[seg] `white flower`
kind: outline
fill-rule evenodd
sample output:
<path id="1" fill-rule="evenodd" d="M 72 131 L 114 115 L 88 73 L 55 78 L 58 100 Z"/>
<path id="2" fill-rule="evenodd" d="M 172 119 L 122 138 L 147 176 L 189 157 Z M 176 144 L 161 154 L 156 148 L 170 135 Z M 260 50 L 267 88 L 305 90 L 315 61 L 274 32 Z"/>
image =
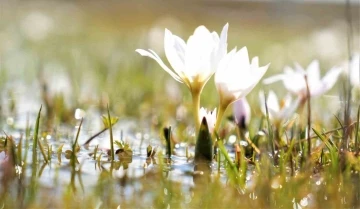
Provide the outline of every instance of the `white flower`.
<path id="1" fill-rule="evenodd" d="M 291 116 L 295 111 L 299 105 L 300 103 L 300 98 L 299 98 L 293 102 L 291 97 L 289 94 L 281 101 L 280 105 L 278 99 L 274 92 L 270 90 L 267 97 L 266 102 L 268 110 L 269 119 L 280 122 L 285 119 Z M 265 98 L 264 92 L 260 90 L 259 95 L 260 102 L 261 108 L 261 110 L 264 115 L 266 115 Z"/>
<path id="2" fill-rule="evenodd" d="M 220 97 L 220 104 L 226 106 L 239 99 L 247 95 L 255 86 L 266 72 L 268 68 L 269 64 L 263 67 L 259 67 L 259 62 L 258 57 L 253 57 L 251 64 L 249 60 L 247 48 L 244 47 L 238 51 L 234 49 L 230 52 L 220 61 L 217 72 L 215 74 L 215 81 L 216 87 Z"/>
<path id="3" fill-rule="evenodd" d="M 176 80 L 182 83 L 185 83 L 190 90 L 200 92 L 206 83 L 214 73 L 220 60 L 227 53 L 227 39 L 228 23 L 223 28 L 220 38 L 216 32 L 211 32 L 204 26 L 200 26 L 195 29 L 194 34 L 190 36 L 186 43 L 179 37 L 173 34 L 167 29 L 165 29 L 164 46 L 165 54 L 173 70 L 166 66 L 159 56 L 155 52 L 150 49 L 148 51 L 141 49 L 137 49 L 136 52 L 143 56 L 147 56 L 153 59 L 167 72 Z"/>
<path id="4" fill-rule="evenodd" d="M 235 122 L 236 124 L 242 128 L 246 128 L 249 123 L 251 116 L 251 111 L 250 106 L 246 98 L 244 97 L 234 102 L 233 107 L 233 111 Z"/>
<path id="5" fill-rule="evenodd" d="M 208 126 L 210 134 L 211 133 L 213 132 L 215 126 L 216 120 L 216 108 L 212 111 L 207 111 L 207 109 L 206 109 L 202 107 L 201 107 L 199 111 L 199 122 L 201 123 L 202 120 L 205 116 Z"/>
<path id="6" fill-rule="evenodd" d="M 337 80 L 341 72 L 341 68 L 334 67 L 328 71 L 326 75 L 320 80 L 320 74 L 319 61 L 315 60 L 308 65 L 306 72 L 299 64 L 295 63 L 295 70 L 287 66 L 284 69 L 284 74 L 276 75 L 263 80 L 263 84 L 269 84 L 277 81 L 282 80 L 284 85 L 286 89 L 292 93 L 304 98 L 307 94 L 307 90 L 305 78 L 305 74 L 307 77 L 311 97 L 315 97 L 323 94 L 332 88 Z"/>

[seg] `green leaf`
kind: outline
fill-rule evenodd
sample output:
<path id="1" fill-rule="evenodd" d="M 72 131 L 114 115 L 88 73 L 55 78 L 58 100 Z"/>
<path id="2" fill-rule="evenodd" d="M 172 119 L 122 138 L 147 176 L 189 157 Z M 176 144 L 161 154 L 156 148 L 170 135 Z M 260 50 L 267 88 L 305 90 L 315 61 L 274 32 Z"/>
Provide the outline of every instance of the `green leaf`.
<path id="1" fill-rule="evenodd" d="M 108 115 L 104 115 L 102 116 L 101 116 L 103 124 L 104 124 L 105 128 L 107 128 L 107 130 L 110 126 Z M 112 126 L 116 124 L 118 122 L 119 118 L 117 117 L 110 117 L 111 125 Z"/>

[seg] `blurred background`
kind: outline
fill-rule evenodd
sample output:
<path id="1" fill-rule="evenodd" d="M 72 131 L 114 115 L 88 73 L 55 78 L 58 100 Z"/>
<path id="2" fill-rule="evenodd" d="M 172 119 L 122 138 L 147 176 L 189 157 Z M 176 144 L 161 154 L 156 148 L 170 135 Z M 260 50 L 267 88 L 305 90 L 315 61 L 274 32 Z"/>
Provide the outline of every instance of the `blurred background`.
<path id="1" fill-rule="evenodd" d="M 335 65 L 343 65 L 349 58 L 348 40 L 351 40 L 351 52 L 359 52 L 360 40 L 359 35 L 360 5 L 358 0 L 351 0 L 348 9 L 345 1 L 337 0 L 277 1 L 201 0 L 164 1 L 160 0 L 116 1 L 14 1 L 0 0 L 0 91 L 1 121 L 11 125 L 17 120 L 36 113 L 42 103 L 50 123 L 71 123 L 76 119 L 75 110 L 81 113 L 97 112 L 104 114 L 108 103 L 112 112 L 121 118 L 136 118 L 140 120 L 150 120 L 155 124 L 162 124 L 169 120 L 191 121 L 190 109 L 191 97 L 185 86 L 175 81 L 151 59 L 138 55 L 134 50 L 138 48 L 152 49 L 163 57 L 163 37 L 165 28 L 186 40 L 198 25 L 204 25 L 212 31 L 220 32 L 224 24 L 229 23 L 229 39 L 228 50 L 237 47 L 247 46 L 250 56 L 259 56 L 261 65 L 272 63 L 265 77 L 281 72 L 286 64 L 292 66 L 295 61 L 305 67 L 314 59 L 320 60 L 322 74 Z M 213 80 L 206 85 L 202 99 L 202 106 L 212 109 L 217 106 L 218 99 Z M 258 93 L 251 93 L 248 97 L 252 107 L 258 106 Z M 270 86 L 282 95 L 286 94 L 281 83 Z M 337 95 L 340 90 L 340 86 L 332 88 L 332 94 Z M 260 83 L 254 91 L 263 87 Z M 350 18 L 352 27 L 348 26 Z"/>

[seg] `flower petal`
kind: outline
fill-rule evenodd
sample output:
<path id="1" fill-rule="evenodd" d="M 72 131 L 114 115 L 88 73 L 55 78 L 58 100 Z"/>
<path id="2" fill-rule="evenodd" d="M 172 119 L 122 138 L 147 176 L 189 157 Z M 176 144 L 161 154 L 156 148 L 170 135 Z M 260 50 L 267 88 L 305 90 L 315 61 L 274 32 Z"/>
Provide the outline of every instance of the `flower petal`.
<path id="1" fill-rule="evenodd" d="M 279 112 L 280 110 L 280 108 L 277 96 L 276 95 L 271 89 L 268 94 L 267 100 L 267 104 L 269 111 L 270 109 L 273 110 L 275 112 Z"/>
<path id="2" fill-rule="evenodd" d="M 236 124 L 239 125 L 244 128 L 245 127 L 248 125 L 251 117 L 251 111 L 250 106 L 248 102 L 245 97 L 243 97 L 235 102 L 233 106 L 234 117 L 235 121 Z"/>
<path id="3" fill-rule="evenodd" d="M 286 89 L 292 93 L 294 94 L 298 94 L 302 93 L 302 91 L 306 90 L 305 73 L 306 72 L 293 71 L 290 67 L 286 66 L 284 70 L 285 74 L 285 78 L 283 79 L 283 83 Z"/>
<path id="4" fill-rule="evenodd" d="M 281 119 L 285 119 L 289 117 L 295 112 L 299 105 L 302 99 L 301 97 L 298 97 L 293 103 L 288 106 L 283 108 L 278 114 L 278 118 Z"/>
<path id="5" fill-rule="evenodd" d="M 215 44 L 212 35 L 209 31 L 205 26 L 199 26 L 195 31 L 193 35 L 188 38 L 185 59 L 185 67 L 184 72 L 187 77 L 192 81 L 196 76 L 201 81 L 205 81 L 209 79 L 213 72 L 211 68 L 211 58 L 212 50 Z"/>
<path id="6" fill-rule="evenodd" d="M 248 53 L 247 47 L 243 47 L 236 53 L 234 58 L 235 60 L 234 65 L 239 66 L 240 68 L 240 70 L 248 70 L 250 66 L 249 58 Z"/>
<path id="7" fill-rule="evenodd" d="M 266 85 L 271 84 L 278 81 L 282 80 L 286 78 L 284 74 L 280 74 L 276 75 L 269 77 L 265 79 L 264 79 L 262 83 Z"/>
<path id="8" fill-rule="evenodd" d="M 333 87 L 342 71 L 342 69 L 337 67 L 333 67 L 323 78 L 320 83 L 316 88 L 310 89 L 311 90 L 310 94 L 312 95 L 310 96 L 318 96 L 325 93 Z"/>
<path id="9" fill-rule="evenodd" d="M 257 84 L 266 72 L 268 68 L 269 64 L 268 65 L 255 69 L 251 69 L 251 74 L 249 75 L 243 75 L 244 78 L 238 83 L 237 88 L 229 88 L 228 90 L 234 95 L 236 99 L 234 101 L 238 100 L 238 99 L 247 95 Z"/>
<path id="10" fill-rule="evenodd" d="M 165 29 L 164 44 L 164 48 L 165 54 L 170 64 L 178 76 L 180 76 L 184 81 L 184 76 L 183 71 L 185 67 L 184 60 L 185 52 L 184 43 L 178 36 L 176 39 L 168 29 Z"/>
<path id="11" fill-rule="evenodd" d="M 183 81 L 180 77 L 167 67 L 157 54 L 151 50 L 147 51 L 142 49 L 136 49 L 135 51 L 139 53 L 140 55 L 149 57 L 153 59 L 167 72 L 177 81 L 181 83 L 183 83 Z"/>
<path id="12" fill-rule="evenodd" d="M 313 60 L 309 65 L 306 72 L 307 76 L 308 83 L 310 87 L 313 86 L 317 85 L 320 81 L 320 72 L 319 61 L 317 60 Z"/>

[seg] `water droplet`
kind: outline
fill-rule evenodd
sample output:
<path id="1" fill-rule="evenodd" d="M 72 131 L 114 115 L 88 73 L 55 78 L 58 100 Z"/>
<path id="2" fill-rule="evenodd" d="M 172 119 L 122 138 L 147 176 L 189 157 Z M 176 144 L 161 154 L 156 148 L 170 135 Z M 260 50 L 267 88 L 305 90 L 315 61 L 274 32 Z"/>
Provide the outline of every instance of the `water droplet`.
<path id="1" fill-rule="evenodd" d="M 6 121 L 7 124 L 11 126 L 14 124 L 14 118 L 10 117 L 8 117 Z"/>
<path id="2" fill-rule="evenodd" d="M 164 189 L 164 194 L 167 195 L 168 193 L 168 191 L 165 187 Z"/>
<path id="3" fill-rule="evenodd" d="M 149 140 L 150 139 L 150 135 L 146 133 L 144 135 L 144 139 L 147 140 Z"/>
<path id="4" fill-rule="evenodd" d="M 142 134 L 139 132 L 138 131 L 135 135 L 136 138 L 140 140 L 142 138 Z"/>
<path id="5" fill-rule="evenodd" d="M 254 200 L 258 198 L 254 192 L 253 192 L 249 194 L 250 199 Z"/>
<path id="6" fill-rule="evenodd" d="M 274 181 L 273 179 L 271 186 L 273 189 L 277 189 L 281 186 L 278 180 L 276 178 Z"/>
<path id="7" fill-rule="evenodd" d="M 241 140 L 240 143 L 241 146 L 248 146 L 248 143 L 245 141 Z"/>
<path id="8" fill-rule="evenodd" d="M 319 179 L 317 182 L 316 180 L 316 185 L 320 185 L 321 183 L 321 181 Z"/>
<path id="9" fill-rule="evenodd" d="M 236 136 L 235 135 L 231 135 L 230 137 L 229 135 L 228 143 L 232 144 L 236 142 Z"/>
<path id="10" fill-rule="evenodd" d="M 305 197 L 304 198 L 300 200 L 300 205 L 304 207 L 306 207 L 308 204 L 308 199 L 309 198 Z"/>

